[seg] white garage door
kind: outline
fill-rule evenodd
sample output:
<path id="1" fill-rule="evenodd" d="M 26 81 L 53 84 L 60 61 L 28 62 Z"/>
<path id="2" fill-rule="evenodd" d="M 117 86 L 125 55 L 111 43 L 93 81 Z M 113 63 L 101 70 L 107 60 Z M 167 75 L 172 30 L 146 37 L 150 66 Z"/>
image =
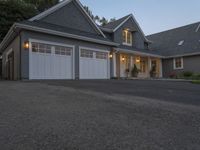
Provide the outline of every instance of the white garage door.
<path id="1" fill-rule="evenodd" d="M 29 68 L 29 78 L 32 79 L 73 79 L 73 47 L 62 46 L 47 44 L 35 42 L 32 42 L 30 47 Z"/>
<path id="2" fill-rule="evenodd" d="M 108 53 L 110 52 L 104 51 L 106 52 L 102 51 L 92 50 L 85 48 L 81 48 L 80 51 L 80 66 L 79 70 L 80 72 L 80 79 L 109 79 L 110 77 L 109 60 Z"/>

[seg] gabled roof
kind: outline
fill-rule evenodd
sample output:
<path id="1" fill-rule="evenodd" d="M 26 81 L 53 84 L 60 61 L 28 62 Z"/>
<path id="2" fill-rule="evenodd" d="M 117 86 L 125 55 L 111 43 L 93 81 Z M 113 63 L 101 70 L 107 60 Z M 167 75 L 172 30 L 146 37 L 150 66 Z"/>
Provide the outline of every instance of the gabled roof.
<path id="1" fill-rule="evenodd" d="M 107 32 L 112 32 L 110 31 L 114 32 L 118 30 L 123 24 L 127 22 L 130 18 L 133 19 L 134 23 L 135 21 L 136 26 L 143 37 L 145 41 L 151 43 L 151 41 L 149 41 L 146 37 L 144 33 L 139 25 L 139 23 L 138 23 L 133 15 L 134 14 L 130 14 L 117 20 L 109 23 L 101 27 L 102 30 L 106 32 L 107 29 Z"/>
<path id="2" fill-rule="evenodd" d="M 198 22 L 193 24 L 192 24 L 177 28 L 154 34 L 147 36 L 147 38 L 154 42 L 150 45 L 150 49 L 158 51 L 161 54 L 167 57 L 174 57 L 191 55 L 200 54 L 200 22 Z"/>
<path id="3" fill-rule="evenodd" d="M 72 2 L 72 1 L 77 3 L 78 5 L 79 7 L 80 5 L 81 10 L 83 13 L 88 19 L 91 24 L 95 29 L 98 33 L 99 33 L 105 38 L 107 37 L 104 34 L 94 21 L 88 14 L 83 7 L 79 0 L 64 0 L 62 1 L 56 5 L 39 14 L 35 16 L 28 20 L 31 21 L 39 20 L 47 16 L 61 8 L 65 6 L 71 2 Z"/>
<path id="4" fill-rule="evenodd" d="M 26 30 L 38 32 L 57 36 L 64 37 L 81 40 L 84 41 L 106 45 L 113 46 L 118 46 L 119 44 L 112 41 L 99 35 L 86 32 L 77 30 L 70 28 L 65 27 L 47 23 L 46 22 L 38 21 L 22 21 L 24 22 L 16 23 L 10 28 L 10 29 L 7 34 L 4 38 L 0 45 L 0 52 L 3 52 L 7 46 L 16 36 L 20 30 Z"/>
<path id="5" fill-rule="evenodd" d="M 128 16 L 125 16 L 115 21 L 109 23 L 101 27 L 109 29 L 114 31 L 119 25 L 125 21 L 130 18 L 130 15 L 126 15 Z"/>

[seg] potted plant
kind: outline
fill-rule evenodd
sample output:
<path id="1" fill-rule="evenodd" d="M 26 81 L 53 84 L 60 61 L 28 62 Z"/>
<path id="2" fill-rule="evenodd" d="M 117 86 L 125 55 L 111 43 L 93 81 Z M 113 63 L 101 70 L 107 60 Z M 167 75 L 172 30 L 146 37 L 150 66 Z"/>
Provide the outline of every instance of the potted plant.
<path id="1" fill-rule="evenodd" d="M 156 76 L 156 67 L 157 66 L 153 65 L 150 72 L 150 77 L 155 78 Z"/>
<path id="2" fill-rule="evenodd" d="M 131 72 L 133 78 L 134 77 L 138 77 L 139 70 L 136 65 L 135 63 L 134 66 Z"/>
<path id="3" fill-rule="evenodd" d="M 125 72 L 127 77 L 128 78 L 130 70 L 129 69 L 128 67 L 126 70 L 125 68 Z"/>

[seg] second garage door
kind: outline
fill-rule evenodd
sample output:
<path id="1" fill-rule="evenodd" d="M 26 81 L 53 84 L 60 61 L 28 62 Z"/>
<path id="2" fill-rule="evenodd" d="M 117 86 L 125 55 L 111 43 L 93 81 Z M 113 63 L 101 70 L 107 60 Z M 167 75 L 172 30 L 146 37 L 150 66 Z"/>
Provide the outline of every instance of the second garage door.
<path id="1" fill-rule="evenodd" d="M 110 77 L 109 56 L 108 58 L 109 51 L 92 50 L 87 48 L 80 48 L 80 59 L 79 64 L 80 62 L 79 69 L 80 79 L 109 79 Z"/>

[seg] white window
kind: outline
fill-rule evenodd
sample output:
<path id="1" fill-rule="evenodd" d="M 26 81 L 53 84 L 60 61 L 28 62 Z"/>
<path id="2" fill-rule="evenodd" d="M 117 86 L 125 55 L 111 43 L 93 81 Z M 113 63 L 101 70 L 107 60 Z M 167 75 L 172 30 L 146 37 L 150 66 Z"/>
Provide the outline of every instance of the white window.
<path id="1" fill-rule="evenodd" d="M 72 48 L 70 47 L 56 46 L 55 47 L 55 54 L 58 55 L 66 55 L 71 56 L 72 50 Z"/>
<path id="2" fill-rule="evenodd" d="M 174 58 L 174 69 L 183 69 L 183 58 L 181 57 L 177 58 Z"/>
<path id="3" fill-rule="evenodd" d="M 107 53 L 103 52 L 96 52 L 96 58 L 99 59 L 107 59 Z"/>
<path id="4" fill-rule="evenodd" d="M 93 58 L 93 51 L 84 49 L 82 49 L 81 52 L 81 57 L 92 58 Z"/>
<path id="5" fill-rule="evenodd" d="M 51 51 L 51 47 L 53 46 L 47 44 L 37 43 L 33 42 L 32 45 L 32 52 L 45 53 L 49 53 L 50 55 Z"/>
<path id="6" fill-rule="evenodd" d="M 131 32 L 127 30 L 123 30 L 123 44 L 126 45 L 131 46 L 132 44 L 132 33 Z"/>

